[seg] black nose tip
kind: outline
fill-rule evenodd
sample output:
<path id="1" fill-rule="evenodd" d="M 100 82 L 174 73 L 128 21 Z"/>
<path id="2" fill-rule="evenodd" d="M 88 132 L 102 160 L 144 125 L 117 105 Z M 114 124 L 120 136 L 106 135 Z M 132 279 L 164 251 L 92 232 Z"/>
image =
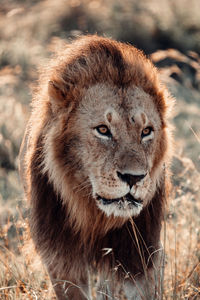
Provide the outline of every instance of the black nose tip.
<path id="1" fill-rule="evenodd" d="M 123 174 L 119 172 L 117 172 L 118 177 L 123 181 L 127 183 L 130 187 L 130 188 L 145 177 L 146 175 L 147 174 L 138 175 L 134 175 L 126 173 L 127 174 Z"/>

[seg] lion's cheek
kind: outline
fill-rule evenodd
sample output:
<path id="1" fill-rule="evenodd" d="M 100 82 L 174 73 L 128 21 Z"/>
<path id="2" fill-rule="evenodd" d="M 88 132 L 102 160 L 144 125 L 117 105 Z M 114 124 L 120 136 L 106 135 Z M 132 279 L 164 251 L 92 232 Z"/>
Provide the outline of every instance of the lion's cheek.
<path id="1" fill-rule="evenodd" d="M 151 155 L 152 165 L 151 169 L 152 173 L 154 173 L 161 170 L 163 165 L 167 159 L 168 151 L 167 141 L 166 132 L 165 130 L 162 130 L 159 135 L 153 146 L 153 151 Z"/>

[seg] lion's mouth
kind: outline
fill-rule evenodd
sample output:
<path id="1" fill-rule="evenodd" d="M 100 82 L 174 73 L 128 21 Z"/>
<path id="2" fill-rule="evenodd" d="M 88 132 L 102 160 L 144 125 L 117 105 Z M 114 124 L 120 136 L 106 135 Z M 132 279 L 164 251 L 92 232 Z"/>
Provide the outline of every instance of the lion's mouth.
<path id="1" fill-rule="evenodd" d="M 124 196 L 120 198 L 111 199 L 107 199 L 102 197 L 98 195 L 96 197 L 98 198 L 96 199 L 100 201 L 105 205 L 109 205 L 113 203 L 117 203 L 120 204 L 120 203 L 122 204 L 126 202 L 129 204 L 129 203 L 137 207 L 141 205 L 142 205 L 142 200 L 140 199 L 136 199 L 129 193 Z"/>

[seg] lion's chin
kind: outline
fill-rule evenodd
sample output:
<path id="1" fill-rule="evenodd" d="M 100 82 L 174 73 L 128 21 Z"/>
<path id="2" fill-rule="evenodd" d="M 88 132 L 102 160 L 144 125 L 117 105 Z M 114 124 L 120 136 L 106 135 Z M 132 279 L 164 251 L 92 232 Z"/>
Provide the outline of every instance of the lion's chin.
<path id="1" fill-rule="evenodd" d="M 119 198 L 112 199 L 108 199 L 104 198 L 99 195 L 96 195 L 97 204 L 100 209 L 105 212 L 106 215 L 109 216 L 114 215 L 112 216 L 119 217 L 128 218 L 134 216 L 138 216 L 143 208 L 143 204 L 142 200 L 138 199 L 136 199 L 129 193 L 124 196 Z"/>

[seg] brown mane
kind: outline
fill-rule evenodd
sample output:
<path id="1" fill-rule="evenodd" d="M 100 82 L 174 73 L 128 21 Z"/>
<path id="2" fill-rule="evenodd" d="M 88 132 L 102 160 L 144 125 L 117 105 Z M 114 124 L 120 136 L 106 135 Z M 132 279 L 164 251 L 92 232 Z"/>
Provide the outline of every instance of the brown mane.
<path id="1" fill-rule="evenodd" d="M 48 94 L 47 90 L 49 81 L 50 94 L 56 95 L 56 98 L 61 100 L 60 105 L 65 107 L 81 98 L 84 92 L 88 87 L 97 83 L 103 82 L 120 87 L 122 89 L 132 85 L 141 87 L 147 93 L 153 97 L 160 113 L 163 118 L 166 110 L 166 100 L 164 96 L 164 90 L 160 84 L 157 77 L 157 72 L 151 61 L 146 58 L 141 51 L 127 44 L 120 43 L 110 39 L 97 36 L 84 36 L 75 41 L 71 44 L 67 44 L 64 50 L 53 57 L 52 61 L 42 70 L 38 87 L 36 93 L 37 100 L 41 102 L 41 99 Z M 45 106 L 45 103 L 40 103 L 40 105 Z"/>

